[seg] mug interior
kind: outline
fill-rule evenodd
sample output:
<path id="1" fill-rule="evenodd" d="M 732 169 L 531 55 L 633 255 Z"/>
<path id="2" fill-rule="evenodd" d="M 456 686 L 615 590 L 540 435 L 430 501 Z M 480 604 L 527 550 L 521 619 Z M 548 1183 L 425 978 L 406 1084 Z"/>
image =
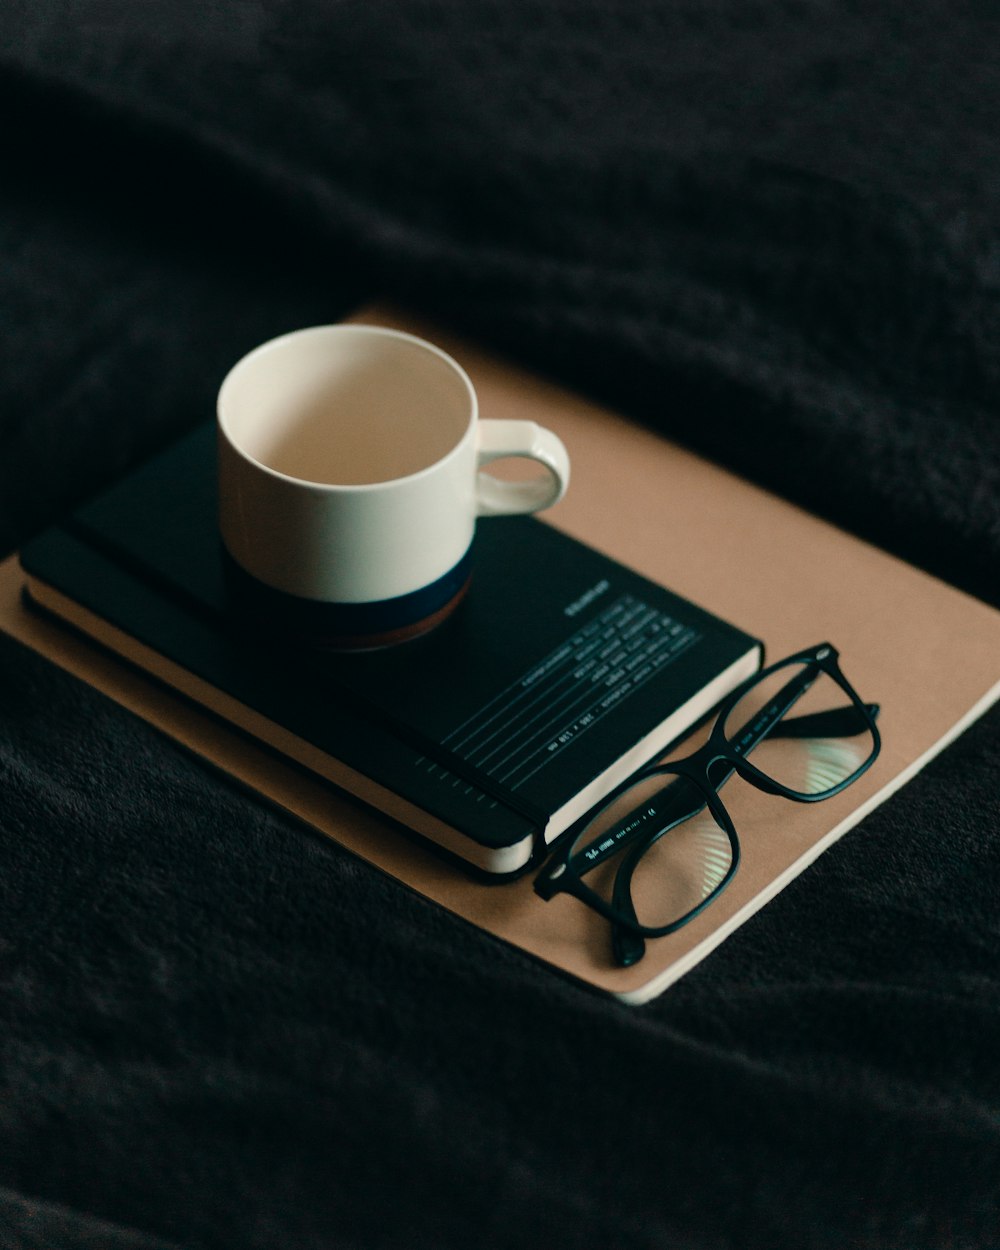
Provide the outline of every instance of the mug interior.
<path id="1" fill-rule="evenodd" d="M 291 478 L 331 486 L 363 486 L 409 477 L 439 462 L 462 440 L 475 414 L 475 396 L 466 374 L 442 351 L 412 336 L 373 327 L 320 327 L 296 332 L 257 348 L 232 369 L 219 394 L 219 417 L 228 439 L 244 454 L 266 468 Z"/>

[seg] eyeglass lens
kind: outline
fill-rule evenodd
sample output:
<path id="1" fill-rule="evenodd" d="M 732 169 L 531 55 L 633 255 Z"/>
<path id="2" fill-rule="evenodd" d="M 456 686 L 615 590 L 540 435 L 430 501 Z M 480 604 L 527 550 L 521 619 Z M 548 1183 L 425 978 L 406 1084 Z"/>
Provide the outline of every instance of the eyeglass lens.
<path id="1" fill-rule="evenodd" d="M 637 922 L 652 929 L 671 925 L 695 910 L 723 885 L 732 866 L 733 850 L 729 836 L 712 815 L 705 794 L 690 780 L 663 771 L 639 780 L 602 809 L 578 835 L 569 854 L 570 864 L 588 888 L 618 909 L 631 907 Z M 753 686 L 726 717 L 723 729 L 733 748 L 771 779 L 800 795 L 817 798 L 856 774 L 874 753 L 875 743 L 869 721 L 839 684 L 816 666 L 796 662 L 782 667 Z M 740 778 L 731 779 L 731 765 L 721 761 L 708 770 L 737 831 L 752 826 L 760 796 Z"/>
<path id="2" fill-rule="evenodd" d="M 876 748 L 869 720 L 835 679 L 816 666 L 796 662 L 782 666 L 753 685 L 726 716 L 722 731 L 738 750 L 742 739 L 753 741 L 754 723 L 782 716 L 776 728 L 749 748 L 748 758 L 757 770 L 795 793 L 814 798 L 836 788 L 862 769 Z"/>

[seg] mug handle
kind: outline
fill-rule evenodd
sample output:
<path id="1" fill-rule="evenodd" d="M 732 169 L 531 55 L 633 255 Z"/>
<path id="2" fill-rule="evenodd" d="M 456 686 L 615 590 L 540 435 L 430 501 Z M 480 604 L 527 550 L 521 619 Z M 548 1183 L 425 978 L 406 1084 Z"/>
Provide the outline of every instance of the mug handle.
<path id="1" fill-rule="evenodd" d="M 477 466 L 481 466 L 499 459 L 521 457 L 536 460 L 549 470 L 549 478 L 522 482 L 503 481 L 479 471 L 476 483 L 477 516 L 493 516 L 535 512 L 555 504 L 567 490 L 570 472 L 569 459 L 565 446 L 555 434 L 532 421 L 495 419 L 481 419 L 478 424 Z"/>

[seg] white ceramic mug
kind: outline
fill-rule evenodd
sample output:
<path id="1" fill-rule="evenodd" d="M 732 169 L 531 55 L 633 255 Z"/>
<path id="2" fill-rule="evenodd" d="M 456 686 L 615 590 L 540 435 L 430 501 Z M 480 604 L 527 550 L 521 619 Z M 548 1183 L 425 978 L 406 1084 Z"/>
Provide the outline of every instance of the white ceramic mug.
<path id="1" fill-rule="evenodd" d="M 533 512 L 557 502 L 569 483 L 569 460 L 561 440 L 532 421 L 479 419 L 476 392 L 461 365 L 436 346 L 407 333 L 368 325 L 333 325 L 300 330 L 266 342 L 241 359 L 224 378 L 218 398 L 220 528 L 236 593 L 275 623 L 338 646 L 377 646 L 422 633 L 448 614 L 464 593 L 470 575 L 472 542 L 477 517 Z M 502 481 L 479 470 L 488 461 L 523 456 L 540 462 L 549 472 L 530 481 Z"/>

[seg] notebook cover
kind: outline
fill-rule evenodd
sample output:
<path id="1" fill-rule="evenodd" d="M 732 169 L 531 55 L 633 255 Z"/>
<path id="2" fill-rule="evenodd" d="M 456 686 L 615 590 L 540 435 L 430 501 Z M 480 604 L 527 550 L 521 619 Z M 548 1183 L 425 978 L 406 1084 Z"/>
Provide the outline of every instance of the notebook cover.
<path id="1" fill-rule="evenodd" d="M 230 618 L 217 520 L 215 430 L 208 422 L 28 545 L 21 554 L 22 565 L 34 577 L 228 695 L 459 831 L 479 848 L 500 849 L 522 842 L 683 706 L 744 656 L 756 667 L 757 640 L 584 544 L 528 516 L 491 518 L 478 523 L 470 591 L 447 621 L 426 636 L 396 647 L 346 654 L 277 638 L 246 636 Z M 649 749 L 640 747 L 631 769 L 645 761 Z"/>

